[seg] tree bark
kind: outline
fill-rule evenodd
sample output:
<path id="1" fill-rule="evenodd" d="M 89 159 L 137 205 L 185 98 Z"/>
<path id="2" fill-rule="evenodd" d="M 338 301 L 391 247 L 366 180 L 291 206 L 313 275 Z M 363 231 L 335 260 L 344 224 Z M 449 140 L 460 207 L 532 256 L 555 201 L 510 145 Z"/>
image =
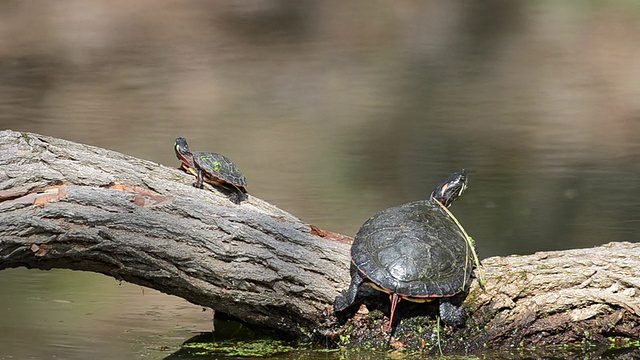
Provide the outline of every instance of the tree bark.
<path id="1" fill-rule="evenodd" d="M 331 313 L 333 300 L 349 283 L 349 237 L 321 230 L 251 195 L 240 205 L 235 205 L 222 193 L 206 185 L 205 190 L 194 188 L 192 176 L 178 170 L 111 151 L 36 134 L 2 131 L 0 135 L 0 269 L 22 267 L 43 269 L 62 268 L 97 272 L 184 298 L 189 301 L 230 315 L 246 323 L 283 332 L 297 338 L 340 344 L 368 341 L 379 343 L 388 338 L 383 329 L 386 317 L 360 311 L 355 316 L 338 319 Z M 527 256 L 494 257 L 483 261 L 486 278 L 484 289 L 475 282 L 464 305 L 470 318 L 463 329 L 444 329 L 456 339 L 437 344 L 449 350 L 472 351 L 476 349 L 589 341 L 606 342 L 612 337 L 624 340 L 640 340 L 640 244 L 612 243 L 600 247 L 556 252 L 542 252 Z M 430 349 L 428 339 L 435 335 L 414 331 L 417 325 L 407 318 L 396 327 L 392 345 Z M 423 317 L 431 324 L 434 316 Z"/>
<path id="2" fill-rule="evenodd" d="M 491 348 L 580 343 L 585 342 L 610 344 L 614 341 L 640 340 L 640 244 L 623 242 L 608 244 L 593 248 L 546 252 L 540 252 L 526 256 L 492 257 L 483 261 L 486 272 L 487 282 L 484 290 L 477 287 L 473 289 L 467 300 L 472 318 L 482 329 L 475 339 L 477 345 Z"/>
<path id="3" fill-rule="evenodd" d="M 64 268 L 97 272 L 184 298 L 192 303 L 212 308 L 252 324 L 290 332 L 316 321 L 315 316 L 325 310 L 348 280 L 348 245 L 313 235 L 310 226 L 291 215 L 252 196 L 238 207 L 216 190 L 209 191 L 193 188 L 194 177 L 178 170 L 111 151 L 35 134 L 2 131 L 0 137 L 0 269 L 22 266 L 41 269 Z"/>

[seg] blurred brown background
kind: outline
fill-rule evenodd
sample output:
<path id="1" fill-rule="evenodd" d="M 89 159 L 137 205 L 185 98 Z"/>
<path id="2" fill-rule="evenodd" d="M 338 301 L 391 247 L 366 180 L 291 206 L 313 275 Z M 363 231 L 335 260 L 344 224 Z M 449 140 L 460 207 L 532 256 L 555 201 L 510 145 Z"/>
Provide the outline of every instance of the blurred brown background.
<path id="1" fill-rule="evenodd" d="M 637 241 L 640 210 L 640 101 L 640 3 L 629 1 L 424 1 L 364 2 L 271 0 L 226 2 L 146 0 L 134 1 L 6 1 L 0 2 L 0 129 L 36 132 L 111 149 L 174 167 L 179 164 L 172 151 L 174 137 L 185 136 L 193 150 L 221 152 L 235 161 L 249 179 L 249 192 L 321 227 L 353 236 L 364 220 L 378 210 L 404 202 L 425 198 L 436 184 L 454 170 L 468 169 L 471 187 L 452 209 L 477 242 L 481 257 L 590 246 L 611 241 Z M 29 272 L 0 273 L 2 289 L 24 290 L 20 283 L 40 280 Z"/>

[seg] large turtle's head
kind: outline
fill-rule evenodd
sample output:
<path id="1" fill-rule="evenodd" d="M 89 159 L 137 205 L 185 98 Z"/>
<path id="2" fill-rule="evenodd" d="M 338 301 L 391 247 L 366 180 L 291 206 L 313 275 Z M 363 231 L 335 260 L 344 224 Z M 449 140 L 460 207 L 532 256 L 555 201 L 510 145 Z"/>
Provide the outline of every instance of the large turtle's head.
<path id="1" fill-rule="evenodd" d="M 448 207 L 456 200 L 457 200 L 467 187 L 467 180 L 466 171 L 463 169 L 462 171 L 454 173 L 437 186 L 431 194 L 431 199 L 434 199 L 441 203 L 443 206 Z"/>
<path id="2" fill-rule="evenodd" d="M 192 154 L 189 149 L 186 139 L 181 137 L 177 137 L 175 141 L 174 148 L 176 155 L 180 161 L 187 166 L 191 165 L 192 161 Z"/>

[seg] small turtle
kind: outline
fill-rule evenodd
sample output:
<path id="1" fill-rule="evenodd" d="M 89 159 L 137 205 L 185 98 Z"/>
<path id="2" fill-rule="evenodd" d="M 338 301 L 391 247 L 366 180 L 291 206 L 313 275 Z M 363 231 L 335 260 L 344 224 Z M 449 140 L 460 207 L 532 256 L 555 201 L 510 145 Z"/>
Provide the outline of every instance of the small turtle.
<path id="1" fill-rule="evenodd" d="M 335 312 L 343 311 L 354 303 L 360 286 L 365 283 L 376 289 L 390 294 L 391 308 L 388 330 L 391 331 L 396 306 L 401 299 L 417 302 L 440 300 L 440 315 L 444 323 L 453 326 L 461 326 L 465 323 L 462 309 L 458 306 L 465 298 L 472 280 L 473 265 L 470 246 L 456 221 L 451 217 L 445 208 L 460 196 L 467 186 L 466 172 L 462 170 L 453 174 L 436 187 L 429 199 L 405 204 L 378 212 L 364 223 L 355 237 L 351 250 L 352 261 L 351 272 L 352 279 L 349 288 L 336 297 L 334 307 Z"/>
<path id="2" fill-rule="evenodd" d="M 220 154 L 207 152 L 190 152 L 186 139 L 179 137 L 176 138 L 174 147 L 177 158 L 181 161 L 181 169 L 196 176 L 196 181 L 192 185 L 198 188 L 203 188 L 203 181 L 230 192 L 229 199 L 234 203 L 238 204 L 246 198 L 246 189 L 247 181 L 237 166 L 228 158 Z"/>

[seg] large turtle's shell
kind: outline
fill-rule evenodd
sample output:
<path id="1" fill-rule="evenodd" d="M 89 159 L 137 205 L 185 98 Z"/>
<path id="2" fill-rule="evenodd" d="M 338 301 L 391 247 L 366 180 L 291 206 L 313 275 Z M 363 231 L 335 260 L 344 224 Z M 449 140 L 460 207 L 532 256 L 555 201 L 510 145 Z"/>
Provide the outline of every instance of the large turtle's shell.
<path id="1" fill-rule="evenodd" d="M 201 169 L 209 176 L 224 183 L 232 184 L 236 187 L 242 190 L 247 184 L 246 179 L 237 166 L 228 158 L 221 154 L 205 152 L 193 152 L 193 158 L 197 167 Z"/>
<path id="2" fill-rule="evenodd" d="M 466 289 L 470 283 L 473 269 L 471 251 L 462 232 L 451 217 L 433 200 L 408 203 L 381 211 L 366 221 L 357 234 L 351 249 L 353 263 L 364 276 L 388 292 L 407 297 L 422 298 L 450 297 Z"/>

